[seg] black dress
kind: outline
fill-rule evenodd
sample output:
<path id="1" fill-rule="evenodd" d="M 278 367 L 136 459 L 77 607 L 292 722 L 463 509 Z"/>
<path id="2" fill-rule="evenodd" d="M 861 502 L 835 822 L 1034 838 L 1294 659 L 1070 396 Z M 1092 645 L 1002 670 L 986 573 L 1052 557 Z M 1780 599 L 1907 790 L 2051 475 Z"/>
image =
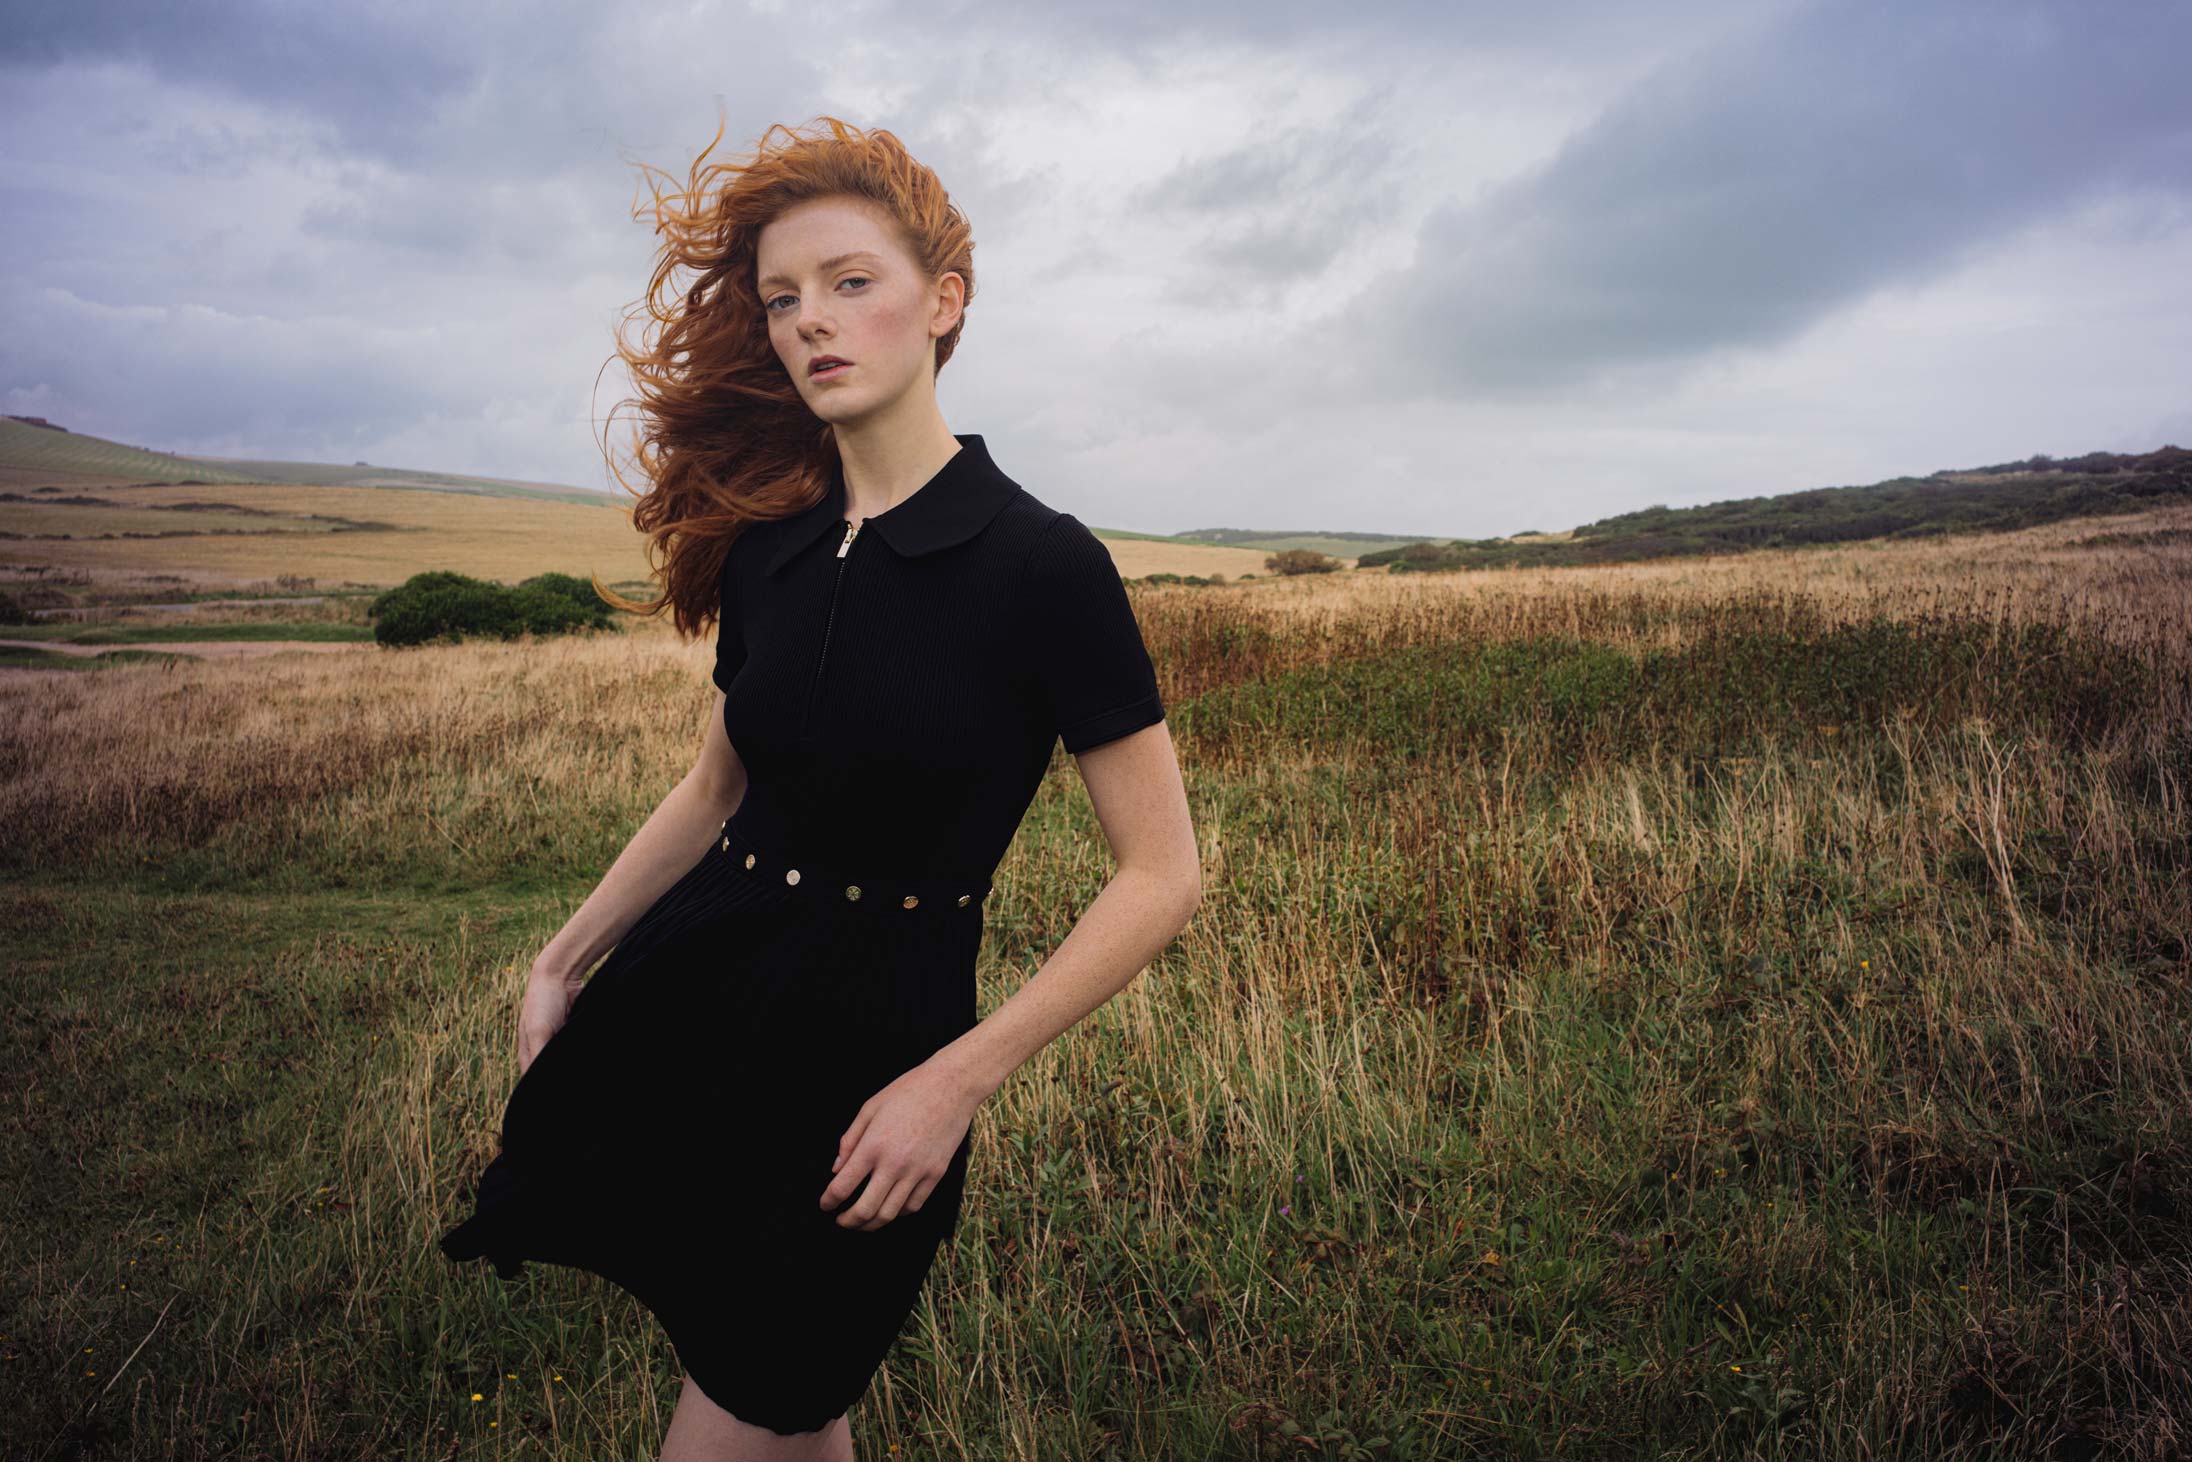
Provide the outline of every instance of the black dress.
<path id="1" fill-rule="evenodd" d="M 909 1315 L 938 1248 L 957 1225 L 970 1143 L 965 1140 L 923 1205 L 870 1232 L 845 1227 L 818 1206 L 843 1134 L 866 1099 L 976 1023 L 975 968 L 989 884 L 1061 740 L 1075 754 L 1164 718 L 1154 673 L 1113 559 L 1083 523 L 1040 502 L 996 468 L 980 435 L 958 435 L 961 448 L 922 488 L 848 534 L 842 474 L 810 510 L 746 529 L 725 558 L 715 681 L 725 693 L 725 730 L 750 776 L 747 793 L 706 854 L 636 921 L 576 996 L 566 1021 L 514 1086 L 501 1122 L 501 1151 L 478 1179 L 475 1213 L 440 1240 L 451 1259 L 488 1258 L 507 1280 L 529 1259 L 587 1268 L 626 1289 L 657 1315 L 693 1383 L 730 1414 L 785 1434 L 819 1429 L 859 1398 Z"/>

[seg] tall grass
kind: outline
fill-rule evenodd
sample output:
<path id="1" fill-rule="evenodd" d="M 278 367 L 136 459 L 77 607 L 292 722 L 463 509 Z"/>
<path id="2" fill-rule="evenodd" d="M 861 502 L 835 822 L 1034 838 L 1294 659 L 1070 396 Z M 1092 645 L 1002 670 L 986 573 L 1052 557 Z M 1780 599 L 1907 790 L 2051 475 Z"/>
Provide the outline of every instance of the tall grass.
<path id="1" fill-rule="evenodd" d="M 2192 811 L 2185 541 L 2079 548 L 2093 525 L 2061 524 L 2000 544 L 1910 544 L 1616 569 L 1163 590 L 1139 595 L 1203 840 L 1207 899 L 1191 928 L 1126 992 L 1020 1070 L 982 1110 L 963 1227 L 855 1422 L 864 1454 L 909 1457 L 2182 1456 L 2192 1435 Z M 668 1346 L 642 1310 L 591 1276 L 537 1266 L 520 1290 L 451 1269 L 431 1244 L 494 1143 L 524 965 L 691 757 L 708 704 L 704 651 L 644 625 L 628 636 L 0 682 L 0 761 L 12 1094 L 1 1408 L 24 1455 L 651 1455 L 676 1387 Z M 1062 756 L 1001 872 L 983 960 L 985 1009 L 1036 968 L 1107 874 L 1100 831 Z"/>

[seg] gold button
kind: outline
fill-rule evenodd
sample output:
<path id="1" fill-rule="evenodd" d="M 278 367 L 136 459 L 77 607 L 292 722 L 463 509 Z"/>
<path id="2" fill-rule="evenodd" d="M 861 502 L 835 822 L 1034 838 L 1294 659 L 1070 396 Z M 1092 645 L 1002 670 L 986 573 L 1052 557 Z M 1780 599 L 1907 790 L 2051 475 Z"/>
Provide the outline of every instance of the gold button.
<path id="1" fill-rule="evenodd" d="M 755 865 L 756 855 L 750 851 L 745 857 L 744 864 L 745 868 L 752 869 Z"/>
<path id="2" fill-rule="evenodd" d="M 785 877 L 786 884 L 795 885 L 800 881 L 800 872 L 795 867 L 787 870 Z"/>
<path id="3" fill-rule="evenodd" d="M 722 842 L 722 847 L 724 851 L 728 851 L 730 847 L 730 841 L 726 836 Z"/>
<path id="4" fill-rule="evenodd" d="M 970 902 L 972 895 L 962 894 L 957 901 L 958 906 L 963 907 Z"/>
<path id="5" fill-rule="evenodd" d="M 845 894 L 848 900 L 857 901 L 861 895 L 861 889 L 856 885 L 848 885 L 845 890 Z"/>
<path id="6" fill-rule="evenodd" d="M 902 901 L 904 908 L 911 909 L 917 906 L 918 900 L 917 896 L 908 894 Z"/>

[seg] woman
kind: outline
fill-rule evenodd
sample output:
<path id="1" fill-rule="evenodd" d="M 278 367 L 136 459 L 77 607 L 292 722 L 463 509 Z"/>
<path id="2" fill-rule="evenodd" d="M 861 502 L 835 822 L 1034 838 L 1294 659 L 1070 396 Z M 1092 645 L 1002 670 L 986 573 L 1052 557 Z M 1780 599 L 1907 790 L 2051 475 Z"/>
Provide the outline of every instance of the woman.
<path id="1" fill-rule="evenodd" d="M 827 120 L 830 135 L 768 140 L 711 195 L 698 162 L 649 293 L 664 334 L 652 352 L 620 350 L 647 396 L 652 484 L 633 516 L 666 555 L 664 598 L 683 630 L 716 618 L 715 697 L 696 760 L 532 967 L 520 1017 L 520 1073 L 471 1217 L 441 1240 L 453 1259 L 489 1258 L 510 1279 L 528 1258 L 589 1268 L 628 1289 L 661 1320 L 687 1376 L 662 1457 L 851 1457 L 845 1409 L 865 1391 L 959 1215 L 974 1110 L 1021 1063 L 1120 989 L 1183 928 L 1201 897 L 1195 840 L 1152 666 L 1110 554 L 1078 519 L 1044 505 L 997 467 L 981 435 L 953 435 L 937 410 L 934 375 L 954 349 L 973 287 L 970 231 L 940 185 L 891 135 Z M 990 881 L 1060 742 L 1076 759 L 1118 870 L 1037 975 L 978 1023 L 974 974 Z M 680 266 L 700 275 L 667 311 L 655 299 Z"/>

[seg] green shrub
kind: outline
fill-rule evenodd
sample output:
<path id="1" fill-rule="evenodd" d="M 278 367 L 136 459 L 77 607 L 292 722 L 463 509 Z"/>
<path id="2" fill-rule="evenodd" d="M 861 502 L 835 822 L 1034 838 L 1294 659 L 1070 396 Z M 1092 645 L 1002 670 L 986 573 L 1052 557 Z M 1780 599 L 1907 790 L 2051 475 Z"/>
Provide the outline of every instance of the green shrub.
<path id="1" fill-rule="evenodd" d="M 609 612 L 588 581 L 555 572 L 529 578 L 513 588 L 450 571 L 427 571 L 376 597 L 367 608 L 378 644 L 413 645 L 437 640 L 456 641 L 472 635 L 509 639 L 525 633 L 544 635 L 603 628 L 610 624 Z"/>

